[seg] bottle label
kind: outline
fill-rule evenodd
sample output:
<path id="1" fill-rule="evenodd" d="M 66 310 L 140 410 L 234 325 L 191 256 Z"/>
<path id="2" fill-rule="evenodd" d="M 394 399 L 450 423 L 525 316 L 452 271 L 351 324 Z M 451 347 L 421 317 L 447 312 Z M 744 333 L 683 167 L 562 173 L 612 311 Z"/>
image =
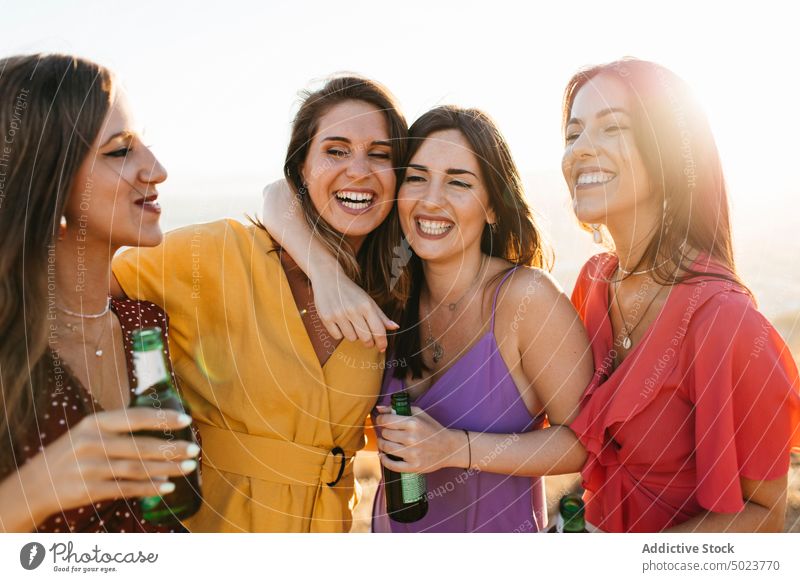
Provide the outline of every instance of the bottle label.
<path id="1" fill-rule="evenodd" d="M 401 487 L 403 502 L 407 504 L 419 501 L 426 495 L 426 482 L 424 475 L 413 473 L 400 473 Z"/>
<path id="2" fill-rule="evenodd" d="M 136 380 L 136 384 L 135 395 L 142 395 L 148 388 L 168 378 L 163 355 L 160 350 L 150 350 L 152 351 L 140 352 L 135 351 L 133 355 Z"/>

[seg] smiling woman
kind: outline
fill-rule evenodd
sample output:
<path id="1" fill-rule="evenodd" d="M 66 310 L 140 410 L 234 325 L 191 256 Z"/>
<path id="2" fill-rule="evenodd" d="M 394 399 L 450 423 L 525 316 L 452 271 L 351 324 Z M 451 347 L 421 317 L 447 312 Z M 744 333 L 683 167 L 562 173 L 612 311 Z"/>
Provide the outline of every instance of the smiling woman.
<path id="1" fill-rule="evenodd" d="M 162 239 L 155 190 L 167 173 L 140 139 L 124 92 L 111 72 L 95 63 L 63 55 L 30 55 L 0 60 L 0 127 L 17 127 L 5 136 L 4 199 L 0 216 L 0 373 L 0 480 L 0 531 L 100 531 L 135 532 L 183 530 L 178 522 L 160 528 L 145 523 L 137 497 L 165 494 L 176 487 L 165 479 L 196 470 L 197 444 L 179 441 L 166 457 L 160 439 L 130 436 L 134 430 L 169 431 L 188 425 L 190 419 L 173 411 L 125 410 L 133 398 L 132 332 L 139 327 L 157 325 L 167 334 L 166 314 L 150 303 L 109 299 L 110 259 L 121 246 L 156 245 Z M 24 94 L 24 108 L 17 105 Z"/>
<path id="2" fill-rule="evenodd" d="M 128 296 L 150 299 L 170 310 L 172 351 L 176 362 L 176 371 L 200 427 L 204 454 L 204 508 L 186 524 L 194 531 L 303 532 L 340 532 L 349 530 L 355 490 L 352 469 L 355 452 L 364 446 L 364 422 L 378 395 L 383 358 L 378 349 L 326 333 L 317 316 L 309 281 L 296 266 L 307 249 L 289 256 L 258 223 L 245 226 L 232 220 L 192 226 L 168 233 L 159 248 L 126 251 L 114 260 L 114 273 Z M 391 229 L 398 229 L 393 204 L 398 158 L 402 155 L 407 128 L 389 93 L 372 80 L 337 76 L 318 91 L 307 94 L 295 118 L 284 167 L 297 199 L 287 215 L 264 217 L 279 223 L 291 218 L 314 229 L 331 253 L 389 309 L 398 289 L 390 284 Z"/>

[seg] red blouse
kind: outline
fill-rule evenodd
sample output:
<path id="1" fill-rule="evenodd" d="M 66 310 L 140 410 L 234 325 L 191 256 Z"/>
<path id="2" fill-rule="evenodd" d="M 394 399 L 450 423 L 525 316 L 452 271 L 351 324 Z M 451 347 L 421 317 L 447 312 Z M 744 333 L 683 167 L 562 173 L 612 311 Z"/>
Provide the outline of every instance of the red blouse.
<path id="1" fill-rule="evenodd" d="M 740 479 L 771 480 L 787 474 L 791 448 L 800 446 L 800 376 L 787 346 L 740 285 L 718 279 L 698 277 L 672 288 L 660 315 L 617 369 L 613 371 L 614 339 L 608 312 L 608 281 L 617 266 L 617 258 L 607 253 L 590 258 L 579 276 L 572 299 L 589 333 L 595 364 L 595 378 L 584 396 L 581 413 L 571 426 L 589 453 L 582 473 L 588 521 L 606 532 L 657 532 L 678 524 L 706 510 L 724 513 L 738 512 L 744 508 Z M 698 260 L 692 268 L 706 272 L 724 272 L 721 267 Z"/>
<path id="2" fill-rule="evenodd" d="M 23 448 L 22 455 L 26 460 L 34 456 L 89 414 L 103 411 L 102 407 L 62 361 L 56 369 L 57 356 L 50 351 L 52 367 L 48 380 L 48 391 L 50 395 L 45 410 L 39 411 L 38 422 L 39 433 L 33 432 Z M 143 521 L 138 499 L 116 499 L 63 511 L 52 515 L 37 527 L 37 532 L 180 532 L 186 530 L 178 521 L 172 526 L 155 526 Z M 118 317 L 122 331 L 131 395 L 133 399 L 135 383 L 133 368 L 133 346 L 132 333 L 136 328 L 157 326 L 162 329 L 166 354 L 169 360 L 167 337 L 167 319 L 165 313 L 156 305 L 146 301 L 122 300 L 112 299 L 111 308 Z"/>

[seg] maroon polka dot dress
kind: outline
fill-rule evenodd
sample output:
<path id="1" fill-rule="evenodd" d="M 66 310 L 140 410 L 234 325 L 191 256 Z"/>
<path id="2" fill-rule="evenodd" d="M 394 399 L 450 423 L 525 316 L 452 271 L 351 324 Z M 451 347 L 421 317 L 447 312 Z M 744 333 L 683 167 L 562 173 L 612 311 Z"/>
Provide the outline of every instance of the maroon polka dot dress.
<path id="1" fill-rule="evenodd" d="M 48 391 L 50 396 L 44 410 L 39 410 L 37 416 L 40 434 L 34 434 L 23 448 L 22 454 L 26 460 L 34 456 L 89 414 L 102 411 L 102 407 L 61 361 L 61 370 L 52 369 L 48 379 Z M 144 522 L 137 499 L 120 499 L 106 501 L 53 514 L 37 527 L 37 532 L 132 532 L 136 533 L 159 532 L 186 532 L 185 528 L 177 521 L 173 526 L 157 526 Z M 133 399 L 135 383 L 133 371 L 133 349 L 132 332 L 137 329 L 157 326 L 162 329 L 166 355 L 169 356 L 167 344 L 167 315 L 156 305 L 147 301 L 123 300 L 112 299 L 111 308 L 117 316 L 122 331 L 131 395 Z"/>

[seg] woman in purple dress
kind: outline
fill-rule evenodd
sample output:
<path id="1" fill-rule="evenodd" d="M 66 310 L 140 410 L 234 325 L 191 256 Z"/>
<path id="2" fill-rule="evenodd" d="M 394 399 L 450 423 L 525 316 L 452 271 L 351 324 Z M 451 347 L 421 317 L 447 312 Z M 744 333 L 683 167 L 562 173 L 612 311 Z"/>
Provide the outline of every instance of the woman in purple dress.
<path id="1" fill-rule="evenodd" d="M 492 121 L 480 111 L 441 106 L 423 115 L 411 128 L 408 160 L 398 194 L 398 214 L 406 240 L 398 243 L 398 257 L 407 256 L 413 285 L 401 319 L 401 331 L 392 343 L 375 421 L 383 465 L 398 472 L 427 472 L 429 510 L 423 519 L 410 524 L 400 524 L 387 517 L 382 484 L 373 511 L 373 531 L 480 532 L 535 532 L 544 528 L 546 521 L 541 475 L 578 471 L 585 454 L 566 425 L 576 416 L 579 398 L 591 378 L 592 366 L 587 337 L 571 303 L 546 272 L 548 253 L 524 199 L 521 181 L 506 143 Z M 357 294 L 338 276 L 338 286 L 314 285 L 315 298 L 326 294 L 323 303 L 353 305 Z M 413 417 L 398 417 L 387 406 L 392 393 L 405 389 L 412 398 Z M 297 245 L 288 251 L 318 258 L 314 241 L 295 235 L 282 243 Z M 327 317 L 334 330 L 350 319 L 344 309 Z M 278 196 L 266 196 L 265 214 L 276 214 Z M 569 452 L 557 458 L 547 453 L 549 449 Z"/>

